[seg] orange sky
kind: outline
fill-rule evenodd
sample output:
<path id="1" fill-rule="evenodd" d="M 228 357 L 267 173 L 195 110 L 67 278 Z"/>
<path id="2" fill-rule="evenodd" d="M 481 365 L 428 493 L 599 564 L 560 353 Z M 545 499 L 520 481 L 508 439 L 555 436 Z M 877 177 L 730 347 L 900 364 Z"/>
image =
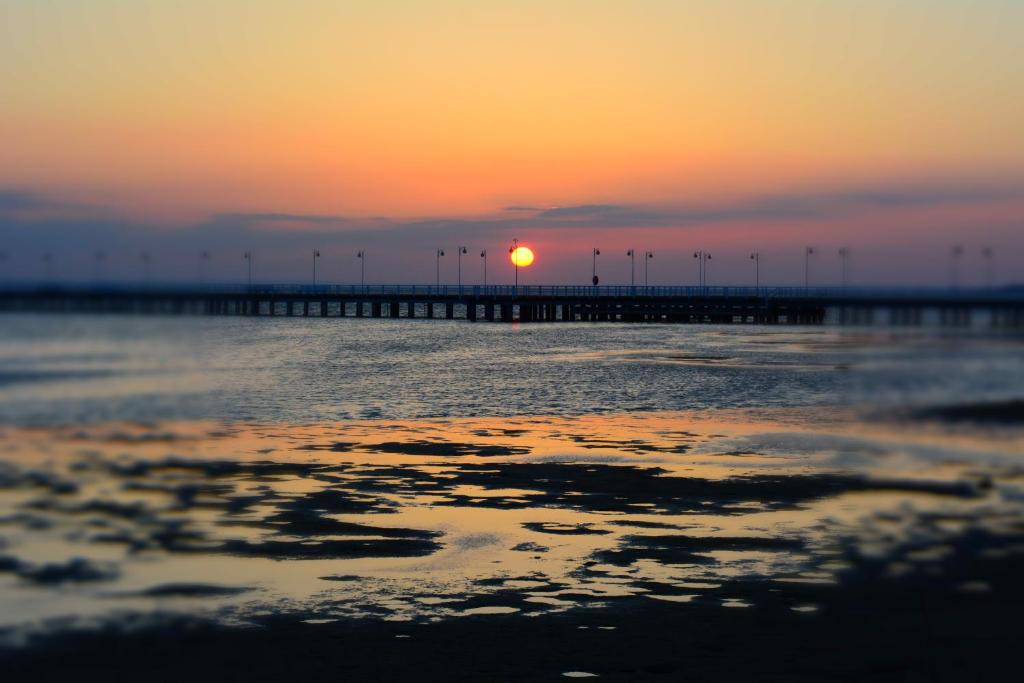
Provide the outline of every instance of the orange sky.
<path id="1" fill-rule="evenodd" d="M 990 242 L 1012 241 L 1020 221 L 1024 143 L 1019 127 L 1024 115 L 1024 4 L 1010 0 L 814 1 L 468 2 L 333 2 L 329 0 L 183 0 L 155 3 L 115 0 L 27 2 L 0 0 L 0 192 L 17 193 L 117 220 L 173 229 L 196 227 L 221 214 L 285 213 L 306 216 L 343 216 L 354 222 L 386 217 L 385 223 L 502 217 L 506 206 L 551 207 L 597 204 L 636 207 L 723 207 L 772 197 L 813 196 L 876 191 L 945 194 L 927 206 L 844 209 L 778 225 L 779 215 L 710 221 L 701 241 L 721 244 L 757 242 L 767 232 L 799 243 L 824 232 L 831 242 L 862 236 L 857 221 L 872 217 L 878 239 L 919 240 L 933 227 L 945 238 L 975 237 L 982 219 Z M 625 221 L 614 241 L 633 242 L 649 227 Z M 6 229 L 25 218 L 25 206 L 0 206 Z M 998 197 L 963 201 L 962 189 L 996 188 Z M 574 242 L 560 226 L 545 226 L 553 247 Z M 461 237 L 425 227 L 425 243 Z M 646 237 L 666 249 L 666 224 Z M 513 236 L 487 233 L 479 243 Z M 348 227 L 319 222 L 320 230 Z"/>

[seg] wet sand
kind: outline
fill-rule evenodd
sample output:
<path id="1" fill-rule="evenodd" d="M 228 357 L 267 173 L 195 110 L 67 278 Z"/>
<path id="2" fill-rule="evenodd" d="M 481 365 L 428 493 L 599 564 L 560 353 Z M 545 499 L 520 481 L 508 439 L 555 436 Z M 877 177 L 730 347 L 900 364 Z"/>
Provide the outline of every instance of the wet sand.
<path id="1" fill-rule="evenodd" d="M 5 670 L 25 679 L 130 677 L 247 680 L 300 675 L 349 679 L 546 679 L 594 674 L 606 679 L 789 680 L 851 679 L 934 680 L 993 674 L 1011 665 L 1021 631 L 1015 625 L 1024 602 L 1017 578 L 1024 567 L 1024 470 L 1018 465 L 1022 435 L 1012 427 L 944 430 L 910 418 L 879 422 L 831 409 L 785 409 L 551 418 L 371 421 L 299 426 L 200 423 L 107 424 L 57 429 L 4 428 L 0 442 L 0 651 Z"/>

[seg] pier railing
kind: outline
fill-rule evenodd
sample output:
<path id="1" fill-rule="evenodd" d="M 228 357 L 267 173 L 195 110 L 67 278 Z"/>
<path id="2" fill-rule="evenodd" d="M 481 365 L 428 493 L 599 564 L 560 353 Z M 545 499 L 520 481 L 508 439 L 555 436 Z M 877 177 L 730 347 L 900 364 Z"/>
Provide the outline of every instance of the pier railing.
<path id="1" fill-rule="evenodd" d="M 938 300 L 948 301 L 973 300 L 1016 302 L 1024 301 L 1024 288 L 861 287 L 745 286 L 619 285 L 590 286 L 584 285 L 500 285 L 342 284 L 307 284 L 263 283 L 250 285 L 233 283 L 213 283 L 200 286 L 195 285 L 154 283 L 150 285 L 126 284 L 58 285 L 21 284 L 2 286 L 8 292 L 37 292 L 41 290 L 72 293 L 86 291 L 91 293 L 156 292 L 169 294 L 194 293 L 313 297 L 386 296 L 424 298 L 480 297 L 607 298 L 649 297 L 656 298 L 731 298 L 841 300 L 878 300 L 901 301 Z"/>

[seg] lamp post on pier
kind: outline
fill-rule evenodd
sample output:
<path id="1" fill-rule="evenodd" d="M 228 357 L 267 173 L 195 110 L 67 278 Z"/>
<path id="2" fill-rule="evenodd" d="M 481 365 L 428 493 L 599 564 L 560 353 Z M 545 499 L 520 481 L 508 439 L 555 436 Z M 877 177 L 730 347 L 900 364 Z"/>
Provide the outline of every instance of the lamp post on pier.
<path id="1" fill-rule="evenodd" d="M 140 254 L 140 256 L 143 266 L 144 283 L 148 285 L 151 281 L 151 269 L 152 257 L 150 253 L 145 251 Z"/>
<path id="2" fill-rule="evenodd" d="M 950 255 L 950 276 L 952 287 L 955 289 L 959 289 L 960 279 L 960 261 L 963 255 L 964 250 L 961 245 L 955 245 L 951 248 Z"/>
<path id="3" fill-rule="evenodd" d="M 366 254 L 365 250 L 359 250 L 357 253 L 357 257 L 360 261 L 360 271 L 361 269 L 360 284 L 361 288 L 365 290 L 365 270 Z"/>
<path id="4" fill-rule="evenodd" d="M 815 254 L 814 247 L 810 246 L 806 246 L 805 249 L 805 283 L 804 281 L 805 295 L 809 289 L 809 277 L 810 257 Z"/>
<path id="5" fill-rule="evenodd" d="M 841 267 L 841 285 L 844 290 L 846 289 L 848 282 L 849 261 L 851 253 L 849 247 L 840 247 L 838 251 Z"/>
<path id="6" fill-rule="evenodd" d="M 446 254 L 442 248 L 436 248 L 436 275 L 435 284 L 439 290 L 440 278 L 439 270 L 440 258 Z"/>
<path id="7" fill-rule="evenodd" d="M 94 280 L 97 284 L 103 281 L 103 264 L 106 258 L 106 254 L 102 251 L 97 251 L 94 255 L 95 264 L 94 267 Z"/>
<path id="8" fill-rule="evenodd" d="M 698 277 L 699 287 L 703 290 L 707 284 L 707 269 L 708 263 L 711 259 L 711 254 L 702 250 L 694 251 L 693 258 L 698 259 Z"/>
<path id="9" fill-rule="evenodd" d="M 515 293 L 517 293 L 518 285 L 518 260 L 515 253 L 518 248 L 518 238 L 513 238 L 511 247 L 509 249 L 509 253 L 513 256 L 512 261 L 513 259 L 515 278 L 514 282 L 515 284 Z"/>
<path id="10" fill-rule="evenodd" d="M 483 284 L 485 288 L 487 285 L 487 250 L 485 249 L 480 252 L 480 256 L 483 260 Z"/>
<path id="11" fill-rule="evenodd" d="M 247 277 L 248 287 L 251 291 L 252 285 L 253 266 L 254 258 L 254 253 L 251 249 L 244 252 L 244 258 L 247 263 Z"/>
<path id="12" fill-rule="evenodd" d="M 210 251 L 204 250 L 199 253 L 199 277 L 201 286 L 205 286 L 207 281 L 206 265 L 210 258 Z"/>
<path id="13" fill-rule="evenodd" d="M 635 287 L 635 251 L 632 247 L 627 251 L 626 255 L 630 257 L 631 263 L 631 288 Z"/>
<path id="14" fill-rule="evenodd" d="M 458 264 L 457 268 L 458 274 L 458 282 L 459 292 L 461 293 L 462 289 L 461 270 L 461 257 L 463 254 L 467 254 L 467 247 L 463 246 L 459 246 L 457 249 L 457 258 Z"/>
<path id="15" fill-rule="evenodd" d="M 994 267 L 993 269 L 994 252 L 992 246 L 984 246 L 981 251 L 982 256 L 985 261 L 985 284 L 986 288 L 991 289 L 994 284 Z"/>

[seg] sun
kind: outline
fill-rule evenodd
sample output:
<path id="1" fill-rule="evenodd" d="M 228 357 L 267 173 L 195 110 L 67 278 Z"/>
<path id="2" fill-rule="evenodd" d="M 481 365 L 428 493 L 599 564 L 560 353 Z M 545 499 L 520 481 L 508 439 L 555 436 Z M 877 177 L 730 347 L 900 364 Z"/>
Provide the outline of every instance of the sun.
<path id="1" fill-rule="evenodd" d="M 526 267 L 531 265 L 534 261 L 535 257 L 534 252 L 529 248 L 524 246 L 520 246 L 511 251 L 510 257 L 513 264 L 519 267 Z"/>

